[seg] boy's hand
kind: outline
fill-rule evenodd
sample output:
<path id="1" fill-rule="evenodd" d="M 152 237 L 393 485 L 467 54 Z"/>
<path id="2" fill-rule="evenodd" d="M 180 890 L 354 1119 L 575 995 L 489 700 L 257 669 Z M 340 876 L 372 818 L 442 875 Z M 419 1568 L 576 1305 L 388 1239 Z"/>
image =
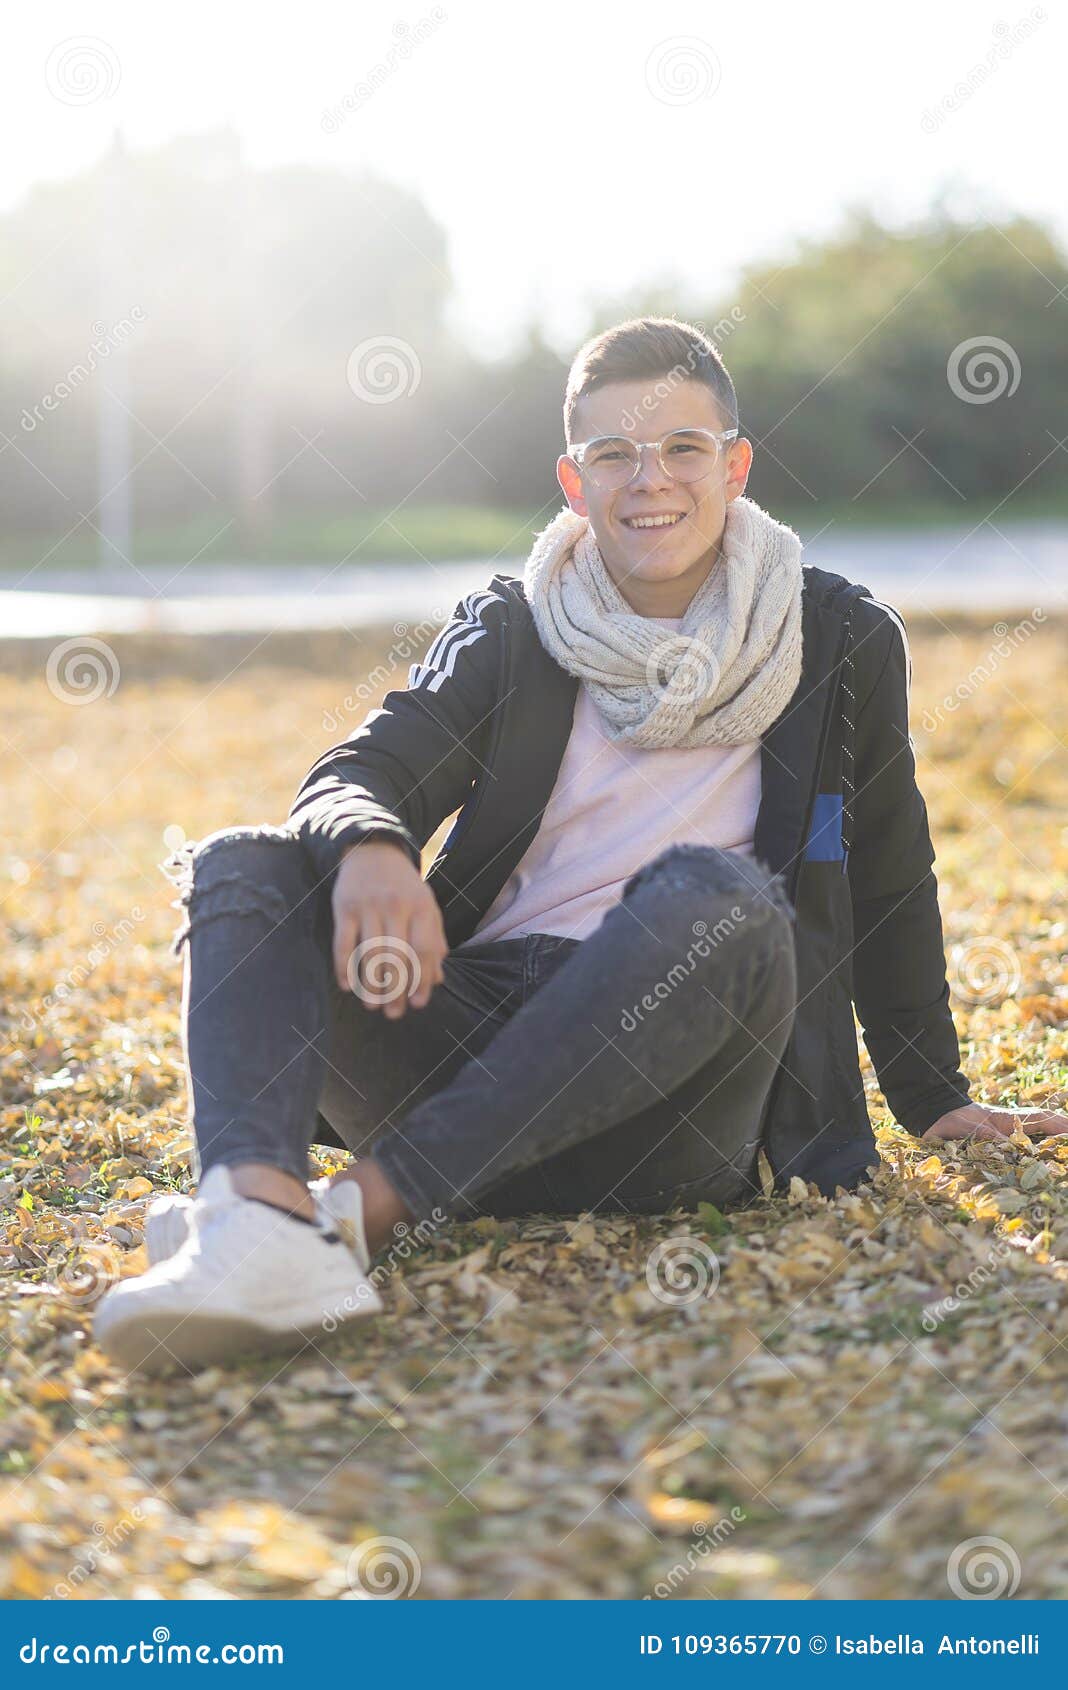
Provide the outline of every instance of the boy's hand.
<path id="1" fill-rule="evenodd" d="M 949 1112 L 930 1126 L 922 1136 L 923 1140 L 957 1140 L 967 1138 L 995 1139 L 1010 1136 L 1017 1124 L 1031 1138 L 1068 1133 L 1068 1116 L 1040 1109 L 1018 1109 L 972 1103 Z"/>
<path id="2" fill-rule="evenodd" d="M 404 850 L 385 839 L 374 839 L 348 849 L 338 870 L 332 896 L 334 927 L 333 957 L 336 981 L 342 991 L 354 991 L 368 1008 L 382 1008 L 388 1019 L 400 1018 L 408 1007 L 424 1008 L 434 987 L 443 980 L 443 960 L 448 951 L 439 904 Z"/>

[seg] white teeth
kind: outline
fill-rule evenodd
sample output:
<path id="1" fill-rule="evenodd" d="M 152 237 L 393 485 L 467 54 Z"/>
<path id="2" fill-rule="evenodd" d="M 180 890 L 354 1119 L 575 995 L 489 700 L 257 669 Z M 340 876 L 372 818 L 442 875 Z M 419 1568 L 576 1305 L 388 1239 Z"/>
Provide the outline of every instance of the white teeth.
<path id="1" fill-rule="evenodd" d="M 665 526 L 672 526 L 681 520 L 681 516 L 675 514 L 650 517 L 640 517 L 625 519 L 627 525 L 636 528 L 645 528 Z"/>

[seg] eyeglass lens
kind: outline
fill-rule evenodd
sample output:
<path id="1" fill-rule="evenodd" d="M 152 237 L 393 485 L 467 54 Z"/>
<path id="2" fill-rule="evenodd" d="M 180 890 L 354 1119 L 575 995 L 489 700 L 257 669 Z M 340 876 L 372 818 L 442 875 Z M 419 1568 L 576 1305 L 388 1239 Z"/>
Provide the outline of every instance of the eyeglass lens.
<path id="1" fill-rule="evenodd" d="M 668 435 L 660 444 L 659 454 L 662 467 L 667 474 L 682 482 L 693 482 L 699 480 L 714 468 L 719 454 L 719 444 L 714 438 L 698 431 L 678 430 Z M 640 470 L 640 452 L 635 441 L 622 436 L 605 438 L 593 444 L 584 456 L 582 470 L 602 490 L 625 486 Z"/>

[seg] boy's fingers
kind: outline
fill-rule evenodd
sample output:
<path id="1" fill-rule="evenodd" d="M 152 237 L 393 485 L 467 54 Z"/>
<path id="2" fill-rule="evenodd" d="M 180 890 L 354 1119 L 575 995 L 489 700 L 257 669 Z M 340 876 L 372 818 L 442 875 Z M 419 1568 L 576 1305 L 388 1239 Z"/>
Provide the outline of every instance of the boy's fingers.
<path id="1" fill-rule="evenodd" d="M 362 960 L 361 975 L 373 1007 L 381 1007 L 387 1018 L 396 1019 L 404 1015 L 419 993 L 432 987 L 436 979 L 434 955 L 418 944 L 413 936 L 411 916 L 394 908 L 380 914 L 374 933 L 366 930 L 360 947 Z"/>
<path id="2" fill-rule="evenodd" d="M 933 1125 L 921 1135 L 922 1140 L 934 1142 L 951 1142 L 974 1138 L 985 1139 L 996 1139 L 1004 1135 L 990 1122 L 961 1122 L 946 1126 Z"/>
<path id="3" fill-rule="evenodd" d="M 1052 1111 L 1040 1110 L 1032 1112 L 1021 1112 L 1020 1116 L 1025 1132 L 1029 1132 L 1033 1129 L 1045 1135 L 1052 1136 L 1062 1135 L 1068 1132 L 1068 1116 Z"/>
<path id="4" fill-rule="evenodd" d="M 350 964 L 354 990 L 368 1009 L 383 1011 L 389 1017 L 396 1015 L 399 1001 L 403 1012 L 404 989 L 398 990 L 398 982 L 404 975 L 404 954 L 390 928 L 384 913 L 376 907 L 363 911 L 358 938 L 358 965 Z"/>
<path id="5" fill-rule="evenodd" d="M 353 991 L 353 984 L 349 976 L 349 964 L 356 947 L 358 929 L 355 913 L 343 910 L 337 910 L 334 919 L 334 935 L 333 958 L 336 982 L 342 991 Z"/>
<path id="6" fill-rule="evenodd" d="M 410 921 L 399 922 L 374 906 L 356 913 L 342 911 L 335 914 L 334 968 L 339 987 L 345 991 L 355 991 L 369 1008 L 382 1008 L 391 1019 L 403 1014 L 409 1002 L 415 1007 L 424 1007 L 434 987 L 443 981 L 444 943 L 440 919 L 434 912 L 414 916 Z M 353 960 L 358 950 L 359 962 Z"/>

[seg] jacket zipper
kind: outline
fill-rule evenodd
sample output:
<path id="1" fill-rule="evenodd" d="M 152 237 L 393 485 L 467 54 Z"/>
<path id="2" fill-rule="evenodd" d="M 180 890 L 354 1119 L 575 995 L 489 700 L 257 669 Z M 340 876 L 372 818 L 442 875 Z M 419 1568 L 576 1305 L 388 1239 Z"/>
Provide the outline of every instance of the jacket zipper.
<path id="1" fill-rule="evenodd" d="M 849 623 L 844 621 L 833 669 L 834 681 L 822 725 L 812 781 L 808 796 L 801 839 L 801 846 L 791 870 L 789 889 L 791 901 L 796 906 L 796 894 L 805 853 L 808 843 L 825 755 L 835 714 L 835 708 L 840 690 L 841 672 L 849 631 Z"/>
<path id="2" fill-rule="evenodd" d="M 796 908 L 800 875 L 809 836 L 826 750 L 835 713 L 841 670 L 849 629 L 847 621 L 843 626 L 833 671 L 834 681 L 821 729 L 813 775 L 805 813 L 801 845 L 789 876 L 788 891 L 791 904 Z M 767 1155 L 766 1130 L 782 1082 L 783 1064 L 780 1060 L 768 1092 L 758 1129 L 759 1143 Z"/>
<path id="3" fill-rule="evenodd" d="M 486 754 L 486 764 L 475 784 L 476 789 L 461 808 L 461 814 L 471 806 L 464 820 L 461 832 L 451 845 L 446 842 L 428 871 L 426 879 L 460 846 L 469 833 L 488 786 L 503 725 L 504 710 L 511 630 L 510 618 L 504 618 L 498 663 L 496 713 L 490 742 Z"/>

